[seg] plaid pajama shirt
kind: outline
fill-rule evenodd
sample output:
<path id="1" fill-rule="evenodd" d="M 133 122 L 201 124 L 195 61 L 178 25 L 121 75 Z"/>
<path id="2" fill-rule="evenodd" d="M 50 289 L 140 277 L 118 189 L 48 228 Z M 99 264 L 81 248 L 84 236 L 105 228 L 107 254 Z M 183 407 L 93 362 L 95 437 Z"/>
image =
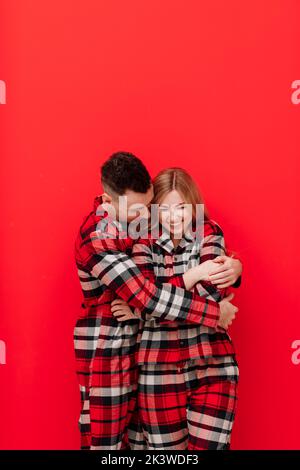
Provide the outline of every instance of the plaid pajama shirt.
<path id="1" fill-rule="evenodd" d="M 104 434 L 101 442 L 101 428 L 100 423 L 108 419 L 107 409 L 111 409 L 111 419 L 121 420 L 123 409 L 121 405 L 124 387 L 131 387 L 136 384 L 138 375 L 137 358 L 139 340 L 146 315 L 150 314 L 157 318 L 168 321 L 186 321 L 214 328 L 218 323 L 220 311 L 218 303 L 213 300 L 202 297 L 196 292 L 189 292 L 171 283 L 152 282 L 144 276 L 130 257 L 134 240 L 124 234 L 109 216 L 102 205 L 102 200 L 99 196 L 95 198 L 93 210 L 82 222 L 75 244 L 75 257 L 84 300 L 82 304 L 74 330 L 74 343 L 78 377 L 82 401 L 81 413 L 79 423 L 82 439 L 80 447 L 109 449 L 123 446 L 121 439 L 128 440 L 125 434 L 126 426 L 120 425 L 119 438 L 112 434 L 110 442 Z M 119 323 L 111 313 L 111 303 L 117 296 L 128 302 L 130 306 L 142 311 L 142 319 Z M 91 389 L 102 388 L 111 388 L 111 394 L 119 396 L 118 404 L 105 409 L 97 403 L 97 417 L 93 418 L 94 414 L 90 400 Z M 131 406 L 128 392 L 128 408 Z M 140 435 L 136 435 L 139 443 Z"/>
<path id="2" fill-rule="evenodd" d="M 211 220 L 206 220 L 204 224 L 203 236 L 202 240 L 198 240 L 192 232 L 185 233 L 176 249 L 174 249 L 173 242 L 165 231 L 161 230 L 158 238 L 154 239 L 149 238 L 140 240 L 134 244 L 132 251 L 132 259 L 145 277 L 153 282 L 157 280 L 162 283 L 167 282 L 174 285 L 184 287 L 183 274 L 189 269 L 217 256 L 226 254 L 224 238 L 222 230 L 218 224 Z M 217 357 L 235 354 L 233 343 L 227 331 L 218 326 L 212 327 L 188 322 L 168 321 L 146 314 L 139 347 L 137 355 L 139 364 L 175 362 L 198 357 Z M 218 302 L 229 293 L 229 289 L 220 289 L 210 282 L 200 281 L 191 290 L 204 298 Z"/>
<path id="3" fill-rule="evenodd" d="M 140 364 L 138 402 L 142 424 L 149 449 L 191 449 L 196 450 L 229 448 L 230 438 L 235 412 L 239 371 L 232 340 L 226 330 L 220 327 L 212 327 L 185 322 L 162 320 L 146 315 L 138 352 L 138 363 Z M 207 219 L 204 224 L 203 240 L 197 240 L 193 233 L 185 233 L 176 249 L 167 233 L 161 229 L 159 238 L 140 240 L 133 246 L 132 259 L 147 279 L 184 286 L 182 275 L 188 269 L 216 256 L 226 254 L 223 232 L 216 222 Z M 201 282 L 196 284 L 192 290 L 202 296 L 219 301 L 230 292 L 226 289 L 219 289 L 209 282 Z"/>
<path id="4" fill-rule="evenodd" d="M 174 285 L 184 287 L 183 274 L 189 269 L 215 257 L 226 254 L 225 242 L 222 230 L 218 224 L 211 220 L 206 220 L 204 224 L 203 237 L 200 241 L 195 236 L 195 232 L 186 232 L 175 249 L 172 241 L 166 231 L 161 229 L 157 239 L 150 238 L 140 239 L 132 248 L 132 259 L 145 277 L 153 282 L 157 280 L 162 283 L 167 282 Z M 206 357 L 217 357 L 235 354 L 233 343 L 227 331 L 217 325 L 213 327 L 188 322 L 168 321 L 146 314 L 139 347 L 137 355 L 139 364 L 176 362 L 193 358 Z M 218 302 L 230 293 L 228 289 L 220 289 L 209 282 L 200 281 L 191 290 L 204 298 Z"/>

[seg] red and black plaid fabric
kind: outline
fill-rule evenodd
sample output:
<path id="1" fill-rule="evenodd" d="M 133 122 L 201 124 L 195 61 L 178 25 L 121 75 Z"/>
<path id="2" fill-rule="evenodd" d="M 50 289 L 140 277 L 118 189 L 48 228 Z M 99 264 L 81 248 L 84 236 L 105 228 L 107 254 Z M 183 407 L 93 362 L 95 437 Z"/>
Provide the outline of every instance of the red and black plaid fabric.
<path id="1" fill-rule="evenodd" d="M 153 282 L 157 280 L 161 283 L 167 282 L 184 288 L 183 274 L 190 268 L 221 255 L 225 255 L 226 251 L 223 231 L 215 221 L 206 219 L 204 223 L 203 237 L 198 239 L 195 232 L 186 232 L 176 248 L 176 250 L 168 233 L 161 229 L 159 237 L 154 239 L 149 238 L 141 239 L 133 245 L 132 259 L 146 278 Z M 193 358 L 221 357 L 235 354 L 233 343 L 227 331 L 219 326 L 213 327 L 187 322 L 167 321 L 146 314 L 146 320 L 143 327 L 138 353 L 138 364 L 153 363 L 163 363 L 176 362 Z M 220 289 L 209 282 L 200 281 L 196 284 L 192 290 L 194 294 L 198 293 L 203 298 L 218 302 L 225 296 L 229 294 L 229 289 Z"/>
<path id="2" fill-rule="evenodd" d="M 139 340 L 145 317 L 150 314 L 165 321 L 187 321 L 213 328 L 217 326 L 220 311 L 218 303 L 214 300 L 202 297 L 196 292 L 189 292 L 170 283 L 162 283 L 157 280 L 149 280 L 144 276 L 131 258 L 131 253 L 134 240 L 124 234 L 108 215 L 103 206 L 102 200 L 100 196 L 95 198 L 93 211 L 86 217 L 81 226 L 75 243 L 75 257 L 84 300 L 74 330 L 75 353 L 79 383 L 87 387 L 108 387 L 129 385 L 137 382 L 137 356 Z M 142 310 L 142 320 L 131 320 L 119 323 L 111 313 L 111 301 L 117 297 L 124 299 L 132 307 Z"/>
<path id="3" fill-rule="evenodd" d="M 139 416 L 143 428 L 148 450 L 166 449 L 171 450 L 229 450 L 232 430 L 236 412 L 239 371 L 235 358 L 230 356 L 220 358 L 196 359 L 176 363 L 156 364 L 144 364 L 140 366 L 138 397 Z"/>
<path id="4" fill-rule="evenodd" d="M 128 386 L 110 387 L 92 387 L 89 391 L 85 386 L 80 386 L 81 396 L 82 408 L 79 424 L 81 439 L 81 450 L 145 450 L 147 445 L 139 418 L 137 403 L 137 390 L 138 384 L 136 383 Z"/>

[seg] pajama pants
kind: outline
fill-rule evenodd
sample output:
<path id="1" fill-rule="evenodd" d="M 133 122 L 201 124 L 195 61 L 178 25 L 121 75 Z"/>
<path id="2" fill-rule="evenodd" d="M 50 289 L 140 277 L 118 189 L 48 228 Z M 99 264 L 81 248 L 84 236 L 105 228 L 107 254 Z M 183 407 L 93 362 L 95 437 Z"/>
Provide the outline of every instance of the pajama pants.
<path id="1" fill-rule="evenodd" d="M 80 385 L 81 399 L 81 412 L 79 422 L 79 426 L 81 438 L 81 450 L 142 450 L 146 449 L 146 443 L 138 416 L 137 403 L 137 391 L 138 383 L 132 385 L 115 387 L 94 387 L 89 389 Z"/>
<path id="2" fill-rule="evenodd" d="M 139 413 L 147 443 L 147 448 L 151 450 L 159 449 L 180 450 L 205 450 L 230 449 L 230 438 L 236 409 L 239 372 L 238 365 L 233 355 L 219 358 L 195 359 L 175 363 L 155 364 L 144 364 L 140 366 L 139 379 L 138 399 Z"/>

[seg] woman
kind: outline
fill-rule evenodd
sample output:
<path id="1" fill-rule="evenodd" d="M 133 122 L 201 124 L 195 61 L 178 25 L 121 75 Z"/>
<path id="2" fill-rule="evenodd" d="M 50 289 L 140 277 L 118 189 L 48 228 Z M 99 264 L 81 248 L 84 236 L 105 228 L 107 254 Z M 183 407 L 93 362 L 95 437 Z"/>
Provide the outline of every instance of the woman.
<path id="1" fill-rule="evenodd" d="M 236 408 L 239 371 L 233 344 L 227 330 L 234 317 L 223 327 L 212 328 L 185 322 L 163 321 L 149 317 L 145 321 L 139 347 L 138 362 L 140 367 L 138 400 L 139 412 L 146 440 L 150 449 L 164 449 L 181 450 L 228 449 Z M 222 275 L 222 265 L 226 254 L 223 233 L 217 223 L 204 214 L 203 233 L 203 240 L 196 236 L 198 228 L 196 224 L 196 206 L 203 203 L 195 183 L 187 172 L 179 168 L 172 168 L 161 171 L 154 181 L 154 197 L 153 204 L 158 204 L 159 212 L 159 237 L 140 239 L 133 247 L 132 258 L 146 277 L 164 282 L 170 282 L 188 289 L 196 289 L 200 294 L 220 302 L 227 294 L 227 287 L 236 281 L 242 271 L 237 268 L 235 272 L 227 271 L 227 278 Z M 117 306 L 111 311 L 121 321 L 137 317 L 138 311 L 132 312 L 126 303 L 115 301 Z M 209 276 L 213 271 L 217 271 L 217 275 Z M 222 284 L 218 284 L 219 277 L 223 279 Z M 216 270 L 218 260 L 220 268 Z"/>

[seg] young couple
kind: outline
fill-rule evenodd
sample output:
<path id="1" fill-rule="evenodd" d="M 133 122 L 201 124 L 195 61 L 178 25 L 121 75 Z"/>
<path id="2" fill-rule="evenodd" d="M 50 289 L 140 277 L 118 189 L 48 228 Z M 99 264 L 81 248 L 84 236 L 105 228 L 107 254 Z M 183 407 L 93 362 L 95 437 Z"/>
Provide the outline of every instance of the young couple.
<path id="1" fill-rule="evenodd" d="M 227 292 L 230 286 L 238 287 L 241 281 L 242 266 L 240 261 L 228 256 L 221 227 L 205 213 L 202 225 L 203 237 L 197 237 L 196 206 L 203 203 L 194 180 L 181 168 L 171 168 L 161 171 L 153 181 L 140 159 L 127 152 L 120 152 L 112 155 L 101 167 L 102 195 L 95 198 L 93 210 L 83 221 L 76 240 L 75 253 L 78 272 L 84 298 L 74 332 L 74 340 L 81 399 L 81 410 L 79 422 L 82 449 L 98 450 L 127 449 L 137 450 L 150 449 L 189 450 L 228 449 L 236 408 L 239 372 L 232 341 L 227 331 L 238 309 L 231 303 L 234 294 Z M 159 212 L 158 233 L 137 239 L 129 236 L 122 223 L 114 223 L 126 220 L 129 225 L 144 211 L 144 216 L 148 218 L 150 204 L 157 204 Z M 120 196 L 127 196 L 127 207 L 120 203 Z"/>

